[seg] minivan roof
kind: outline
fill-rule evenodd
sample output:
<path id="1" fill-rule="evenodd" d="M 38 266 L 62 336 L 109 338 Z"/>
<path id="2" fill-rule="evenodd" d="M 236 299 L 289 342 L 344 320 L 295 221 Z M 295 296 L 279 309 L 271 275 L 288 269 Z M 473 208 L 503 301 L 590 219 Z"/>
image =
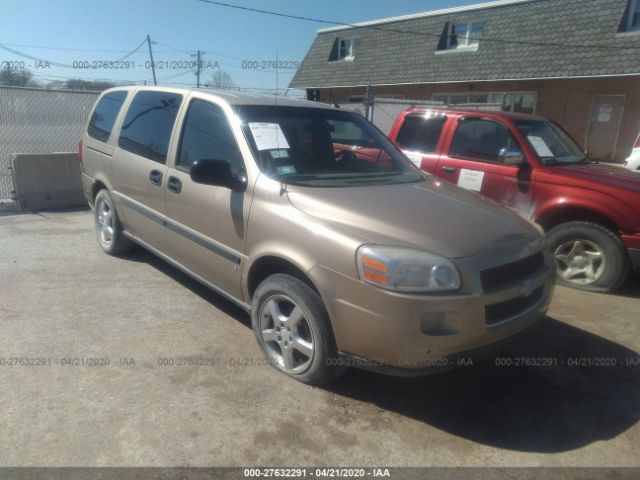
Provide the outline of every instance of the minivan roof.
<path id="1" fill-rule="evenodd" d="M 125 86 L 115 87 L 105 91 L 105 93 L 124 90 L 129 91 L 133 90 L 140 91 L 159 91 L 186 94 L 194 92 L 215 98 L 221 99 L 232 105 L 254 105 L 304 107 L 310 108 L 335 109 L 332 106 L 317 102 L 293 99 L 280 96 L 248 93 L 217 89 L 180 88 L 157 86 Z"/>

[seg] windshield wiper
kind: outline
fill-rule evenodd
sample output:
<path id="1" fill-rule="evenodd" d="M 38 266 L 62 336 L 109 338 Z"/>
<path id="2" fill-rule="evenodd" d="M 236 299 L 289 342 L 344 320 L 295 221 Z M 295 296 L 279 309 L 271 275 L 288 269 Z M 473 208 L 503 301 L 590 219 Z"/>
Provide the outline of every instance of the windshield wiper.
<path id="1" fill-rule="evenodd" d="M 554 157 L 547 157 L 542 159 L 545 166 L 566 166 L 575 165 L 579 164 L 584 165 L 592 163 L 592 161 L 585 157 L 582 158 L 576 161 L 560 161 Z"/>

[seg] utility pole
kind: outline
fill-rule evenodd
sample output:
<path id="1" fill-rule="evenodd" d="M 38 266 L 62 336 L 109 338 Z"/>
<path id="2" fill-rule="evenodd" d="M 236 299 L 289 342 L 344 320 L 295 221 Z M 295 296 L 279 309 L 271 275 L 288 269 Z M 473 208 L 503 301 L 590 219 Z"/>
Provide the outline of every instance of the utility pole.
<path id="1" fill-rule="evenodd" d="M 201 52 L 199 49 L 197 52 L 197 68 L 196 72 L 197 80 L 197 88 L 200 88 L 200 84 L 201 66 Z"/>
<path id="2" fill-rule="evenodd" d="M 366 119 L 372 122 L 373 121 L 373 117 L 375 101 L 375 88 L 371 85 L 367 85 L 366 89 L 365 100 L 365 105 Z"/>
<path id="3" fill-rule="evenodd" d="M 151 36 L 147 35 L 147 40 L 150 59 L 153 76 L 154 86 L 157 86 L 157 83 L 155 70 L 155 66 L 153 58 L 151 43 L 150 37 Z"/>

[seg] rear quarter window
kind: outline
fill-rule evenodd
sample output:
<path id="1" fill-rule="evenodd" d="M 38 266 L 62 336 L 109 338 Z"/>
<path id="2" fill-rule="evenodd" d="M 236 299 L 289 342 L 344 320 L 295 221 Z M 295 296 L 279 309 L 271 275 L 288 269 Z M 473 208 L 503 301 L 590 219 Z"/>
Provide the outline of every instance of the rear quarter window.
<path id="1" fill-rule="evenodd" d="M 127 95 L 127 91 L 115 91 L 104 95 L 98 102 L 90 119 L 87 131 L 90 136 L 102 142 L 107 142 L 113 129 L 114 124 Z"/>
<path id="2" fill-rule="evenodd" d="M 136 94 L 130 105 L 121 129 L 118 144 L 120 148 L 160 163 L 165 163 L 171 135 L 182 99 L 182 95 L 170 92 L 150 91 L 141 91 Z"/>
<path id="3" fill-rule="evenodd" d="M 447 118 L 445 115 L 411 115 L 407 116 L 398 134 L 397 143 L 407 150 L 413 150 L 425 153 L 434 153 Z"/>

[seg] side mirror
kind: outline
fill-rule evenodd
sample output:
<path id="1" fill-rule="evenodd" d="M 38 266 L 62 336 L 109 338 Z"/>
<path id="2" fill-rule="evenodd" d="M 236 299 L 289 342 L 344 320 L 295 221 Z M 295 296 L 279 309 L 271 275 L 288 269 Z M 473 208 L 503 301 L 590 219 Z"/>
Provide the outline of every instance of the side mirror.
<path id="1" fill-rule="evenodd" d="M 505 165 L 522 166 L 525 162 L 524 156 L 522 152 L 518 150 L 510 150 L 506 148 L 502 148 L 499 153 L 499 161 Z"/>
<path id="2" fill-rule="evenodd" d="M 192 166 L 190 175 L 193 182 L 202 184 L 225 187 L 237 192 L 242 192 L 246 190 L 248 180 L 246 174 L 243 169 L 234 175 L 231 171 L 231 167 L 229 162 L 223 160 L 213 159 L 202 159 L 195 162 Z"/>

